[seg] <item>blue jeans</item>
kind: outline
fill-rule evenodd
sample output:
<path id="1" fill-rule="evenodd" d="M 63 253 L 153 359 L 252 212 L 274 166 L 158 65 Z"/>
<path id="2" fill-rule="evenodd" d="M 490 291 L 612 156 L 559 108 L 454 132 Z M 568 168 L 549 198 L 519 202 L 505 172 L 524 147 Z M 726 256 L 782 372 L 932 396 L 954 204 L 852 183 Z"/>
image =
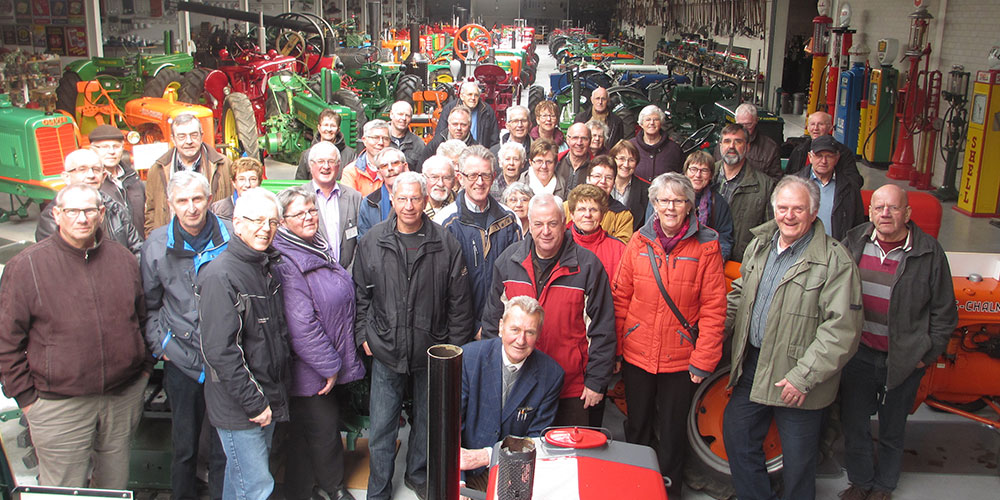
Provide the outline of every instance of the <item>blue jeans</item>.
<path id="1" fill-rule="evenodd" d="M 743 371 L 724 413 L 724 442 L 729 461 L 736 496 L 741 500 L 772 500 L 778 498 L 772 489 L 766 468 L 763 443 L 772 420 L 776 421 L 782 447 L 783 461 L 784 498 L 791 500 L 815 500 L 815 473 L 821 429 L 823 410 L 808 410 L 764 405 L 750 401 L 749 397 L 757 365 L 759 350 L 747 345 L 748 353 L 743 365 Z"/>
<path id="2" fill-rule="evenodd" d="M 426 368 L 409 374 L 396 373 L 373 358 L 370 403 L 370 436 L 369 440 L 370 462 L 370 471 L 367 495 L 368 500 L 388 500 L 392 494 L 392 480 L 394 473 L 394 459 L 402 404 L 408 383 L 412 384 L 413 404 L 413 422 L 408 442 L 405 478 L 419 487 L 424 487 L 426 480 L 427 445 L 427 375 Z"/>
<path id="3" fill-rule="evenodd" d="M 274 428 L 274 422 L 265 427 L 243 430 L 235 430 L 217 429 L 227 460 L 223 492 L 223 500 L 267 500 L 273 489 L 274 482 L 269 469 L 269 454 Z"/>
<path id="4" fill-rule="evenodd" d="M 887 391 L 883 390 L 887 379 L 886 354 L 861 346 L 858 352 L 844 368 L 841 386 L 841 417 L 845 441 L 846 466 L 849 480 L 852 484 L 868 489 L 876 489 L 891 492 L 896 488 L 901 470 L 906 422 L 925 370 L 916 368 L 900 386 Z M 871 416 L 878 412 L 879 427 L 876 463 L 872 440 Z"/>

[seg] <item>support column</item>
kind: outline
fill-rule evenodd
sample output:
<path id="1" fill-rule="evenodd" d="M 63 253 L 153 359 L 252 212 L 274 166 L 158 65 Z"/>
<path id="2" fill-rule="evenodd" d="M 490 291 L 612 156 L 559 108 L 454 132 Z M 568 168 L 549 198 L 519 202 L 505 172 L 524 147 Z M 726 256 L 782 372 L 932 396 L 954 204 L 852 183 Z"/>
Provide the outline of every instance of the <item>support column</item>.
<path id="1" fill-rule="evenodd" d="M 765 36 L 769 39 L 764 59 L 761 65 L 765 76 L 763 94 L 761 104 L 767 109 L 774 109 L 774 105 L 770 105 L 769 100 L 775 96 L 776 89 L 780 87 L 783 73 L 785 47 L 787 42 L 788 22 L 788 12 L 790 8 L 790 0 L 773 0 L 769 3 L 771 9 L 769 13 L 770 25 Z"/>
<path id="2" fill-rule="evenodd" d="M 663 34 L 663 30 L 661 26 L 649 25 L 645 27 L 645 34 L 643 60 L 644 64 L 649 65 L 655 64 L 657 45 Z"/>
<path id="3" fill-rule="evenodd" d="M 89 0 L 86 4 L 85 9 L 86 13 L 85 17 L 86 21 L 88 55 L 91 57 L 104 57 L 103 44 L 103 32 L 101 23 L 100 0 Z"/>

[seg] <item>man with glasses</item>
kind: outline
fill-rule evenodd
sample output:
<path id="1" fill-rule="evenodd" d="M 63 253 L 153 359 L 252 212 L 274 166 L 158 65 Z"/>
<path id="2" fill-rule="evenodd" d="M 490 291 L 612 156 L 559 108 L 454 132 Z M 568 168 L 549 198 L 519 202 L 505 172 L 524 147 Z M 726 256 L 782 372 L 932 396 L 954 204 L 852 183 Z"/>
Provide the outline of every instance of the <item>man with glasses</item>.
<path id="1" fill-rule="evenodd" d="M 316 194 L 316 204 L 320 218 L 318 231 L 329 244 L 332 256 L 346 269 L 350 269 L 359 237 L 359 209 L 363 196 L 354 189 L 337 181 L 340 169 L 340 154 L 333 144 L 316 143 L 310 150 L 309 160 L 311 180 L 305 187 Z"/>
<path id="2" fill-rule="evenodd" d="M 563 179 L 569 190 L 579 184 L 586 183 L 586 176 L 589 170 L 589 163 L 592 157 L 590 150 L 591 132 L 585 123 L 575 123 L 567 129 L 567 141 L 569 149 L 559 154 L 559 158 L 556 168 L 556 175 Z"/>
<path id="3" fill-rule="evenodd" d="M 353 271 L 356 293 L 355 344 L 371 358 L 372 390 L 370 400 L 370 471 L 367 494 L 368 500 L 387 500 L 392 497 L 392 483 L 402 401 L 408 390 L 413 396 L 413 421 L 406 451 L 404 484 L 425 499 L 427 454 L 427 349 L 432 345 L 443 343 L 462 345 L 471 340 L 474 330 L 468 273 L 459 242 L 439 225 L 433 223 L 423 211 L 427 196 L 427 186 L 422 176 L 414 172 L 404 172 L 396 179 L 392 194 L 392 213 L 388 219 L 377 224 L 361 239 Z"/>
<path id="4" fill-rule="evenodd" d="M 484 147 L 478 145 L 468 148 L 459 158 L 459 174 L 463 189 L 458 194 L 454 203 L 447 206 L 435 216 L 434 221 L 440 224 L 460 242 L 468 270 L 473 298 L 473 316 L 478 330 L 487 295 L 492 287 L 493 269 L 498 256 L 510 245 L 520 240 L 520 224 L 518 218 L 489 194 L 495 178 L 493 167 L 494 158 L 492 153 Z"/>
<path id="5" fill-rule="evenodd" d="M 840 390 L 840 413 L 845 439 L 846 465 L 850 487 L 839 495 L 844 500 L 890 500 L 900 478 L 906 421 L 927 366 L 935 362 L 945 349 L 958 320 L 953 284 L 947 257 L 938 241 L 924 232 L 910 220 L 911 211 L 905 190 L 889 183 L 875 191 L 871 198 L 870 221 L 850 230 L 843 242 L 859 267 L 864 304 L 864 318 L 859 349 L 844 368 Z M 877 453 L 872 449 L 871 416 L 878 413 Z"/>
<path id="6" fill-rule="evenodd" d="M 390 137 L 391 145 L 403 152 L 409 165 L 418 165 L 425 154 L 425 142 L 418 136 L 412 132 L 409 128 L 413 112 L 412 105 L 406 101 L 397 101 L 390 107 Z"/>
<path id="7" fill-rule="evenodd" d="M 342 176 L 341 183 L 359 192 L 361 196 L 365 196 L 379 189 L 385 179 L 379 176 L 375 160 L 379 153 L 390 144 L 389 124 L 383 120 L 372 120 L 365 123 L 363 139 L 364 149 L 358 155 L 356 159 L 345 167 Z"/>
<path id="8" fill-rule="evenodd" d="M 141 180 L 129 161 L 124 158 L 124 137 L 121 130 L 109 125 L 99 125 L 88 136 L 90 143 L 90 148 L 97 153 L 107 173 L 100 190 L 125 207 L 129 211 L 133 225 L 137 228 L 143 228 L 145 216 L 145 185 Z"/>
<path id="9" fill-rule="evenodd" d="M 430 155 L 438 151 L 439 146 L 449 141 L 460 141 L 467 146 L 479 144 L 475 139 L 470 132 L 472 111 L 463 105 L 457 105 L 449 114 L 447 120 L 447 127 L 437 133 L 427 145 L 425 151 L 425 155 Z M 421 164 L 416 171 L 422 171 L 422 161 Z"/>
<path id="10" fill-rule="evenodd" d="M 592 119 L 604 122 L 610 131 L 605 145 L 609 148 L 613 147 L 624 138 L 624 124 L 621 118 L 616 115 L 609 107 L 609 93 L 604 87 L 599 87 L 592 92 L 590 99 L 592 105 L 587 109 L 581 110 L 573 120 L 577 123 L 587 123 Z"/>
<path id="11" fill-rule="evenodd" d="M 405 155 L 398 149 L 387 147 L 377 156 L 375 163 L 378 167 L 379 177 L 385 181 L 379 189 L 364 197 L 360 205 L 359 213 L 358 230 L 359 237 L 363 237 L 365 233 L 378 223 L 387 219 L 392 211 L 392 194 L 396 178 L 402 173 L 408 171 Z"/>
<path id="12" fill-rule="evenodd" d="M 746 156 L 747 141 L 749 136 L 744 128 L 737 124 L 728 124 L 722 130 L 718 148 L 722 159 L 717 162 L 716 167 L 718 172 L 715 183 L 719 191 L 729 204 L 733 221 L 733 244 L 731 259 L 742 263 L 744 252 L 753 238 L 752 229 L 772 218 L 771 206 L 768 202 L 776 181 L 759 170 L 747 167 Z"/>
<path id="13" fill-rule="evenodd" d="M 478 82 L 472 80 L 468 80 L 461 83 L 459 90 L 459 99 L 446 104 L 442 109 L 436 131 L 436 135 L 444 135 L 445 126 L 450 127 L 449 117 L 452 111 L 460 106 L 467 108 L 470 112 L 470 134 L 475 144 L 481 144 L 490 149 L 499 142 L 499 125 L 494 111 L 489 105 L 480 99 L 481 93 Z"/>
<path id="14" fill-rule="evenodd" d="M 842 239 L 850 229 L 866 221 L 861 193 L 861 186 L 852 176 L 838 175 L 835 166 L 839 164 L 840 152 L 837 141 L 831 135 L 823 135 L 811 141 L 811 149 L 808 155 L 810 165 L 795 174 L 800 177 L 813 180 L 820 189 L 820 204 L 818 216 L 823 223 L 827 234 L 838 240 Z"/>
<path id="15" fill-rule="evenodd" d="M 164 368 L 163 382 L 171 412 L 171 442 L 173 450 L 171 469 L 171 495 L 181 500 L 195 500 L 199 499 L 197 470 L 202 426 L 205 419 L 204 381 L 207 375 L 201 353 L 201 333 L 198 304 L 195 288 L 195 277 L 203 265 L 213 260 L 226 248 L 233 232 L 231 224 L 210 211 L 211 194 L 208 180 L 198 172 L 175 172 L 167 185 L 168 201 L 174 214 L 170 223 L 153 230 L 144 244 L 140 264 L 147 316 L 144 328 L 146 341 L 155 358 L 162 360 Z M 217 433 L 211 428 L 209 436 L 208 484 L 210 497 L 214 500 L 222 499 L 226 460 Z M 237 170 L 241 160 L 257 161 L 244 157 L 236 162 Z"/>
<path id="16" fill-rule="evenodd" d="M 138 257 L 143 241 L 141 233 L 132 223 L 131 215 L 126 207 L 115 201 L 108 195 L 102 192 L 100 196 L 102 204 L 105 208 L 105 215 L 99 223 L 105 237 L 123 245 Z M 97 154 L 90 149 L 80 149 L 69 154 L 64 161 L 64 168 L 62 179 L 66 185 L 83 184 L 99 190 L 103 184 L 106 172 Z M 58 232 L 58 221 L 54 213 L 54 204 L 50 203 L 41 211 L 35 233 L 36 243 Z"/>
<path id="17" fill-rule="evenodd" d="M 171 216 L 167 199 L 166 186 L 172 174 L 179 171 L 193 171 L 203 174 L 210 182 L 213 199 L 220 200 L 232 195 L 233 187 L 231 181 L 231 160 L 203 143 L 204 132 L 201 123 L 193 114 L 185 113 L 176 116 L 171 125 L 172 139 L 174 146 L 152 164 L 147 175 L 144 234 L 148 235 L 153 229 L 167 224 Z"/>
<path id="18" fill-rule="evenodd" d="M 506 129 L 500 135 L 499 142 L 490 148 L 490 152 L 496 157 L 499 153 L 499 147 L 508 142 L 516 142 L 523 146 L 525 151 L 530 150 L 531 138 L 529 134 L 530 126 L 529 112 L 526 107 L 517 105 L 506 108 Z"/>
<path id="19" fill-rule="evenodd" d="M 0 383 L 6 396 L 15 400 L 27 419 L 39 467 L 39 485 L 78 488 L 126 489 L 128 481 L 131 438 L 142 414 L 144 391 L 154 362 L 142 337 L 140 319 L 146 315 L 138 263 L 126 249 L 99 230 L 107 210 L 96 187 L 77 182 L 61 190 L 51 204 L 58 232 L 15 255 L 6 265 L 0 285 Z"/>
<path id="20" fill-rule="evenodd" d="M 206 367 L 204 394 L 207 414 L 211 423 L 216 429 L 226 456 L 226 468 L 223 491 L 224 499 L 266 500 L 273 490 L 274 482 L 269 470 L 268 458 L 275 422 L 288 421 L 289 347 L 282 295 L 272 267 L 280 255 L 271 245 L 282 214 L 275 195 L 262 188 L 254 188 L 245 192 L 236 202 L 233 224 L 235 234 L 221 254 L 202 268 L 196 279 L 200 313 L 201 349 Z"/>
<path id="21" fill-rule="evenodd" d="M 429 194 L 428 202 L 424 210 L 428 217 L 433 218 L 442 209 L 452 203 L 455 199 L 455 169 L 451 160 L 444 156 L 434 155 L 424 161 L 422 173 L 427 183 Z"/>

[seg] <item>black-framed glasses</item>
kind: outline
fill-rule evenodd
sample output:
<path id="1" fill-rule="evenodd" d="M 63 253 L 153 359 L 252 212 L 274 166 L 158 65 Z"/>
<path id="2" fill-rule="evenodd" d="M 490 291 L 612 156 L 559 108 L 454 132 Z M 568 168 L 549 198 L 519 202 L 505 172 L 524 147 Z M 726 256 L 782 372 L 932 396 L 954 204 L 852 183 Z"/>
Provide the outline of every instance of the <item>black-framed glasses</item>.
<path id="1" fill-rule="evenodd" d="M 252 218 L 244 216 L 240 216 L 241 218 L 259 228 L 264 227 L 265 225 L 270 227 L 270 229 L 276 229 L 280 223 L 277 219 L 259 218 Z"/>
<path id="2" fill-rule="evenodd" d="M 304 220 L 308 217 L 309 218 L 314 218 L 318 217 L 319 210 L 314 208 L 312 209 L 306 210 L 299 212 L 295 214 L 289 214 L 285 215 L 285 219 L 291 219 Z"/>

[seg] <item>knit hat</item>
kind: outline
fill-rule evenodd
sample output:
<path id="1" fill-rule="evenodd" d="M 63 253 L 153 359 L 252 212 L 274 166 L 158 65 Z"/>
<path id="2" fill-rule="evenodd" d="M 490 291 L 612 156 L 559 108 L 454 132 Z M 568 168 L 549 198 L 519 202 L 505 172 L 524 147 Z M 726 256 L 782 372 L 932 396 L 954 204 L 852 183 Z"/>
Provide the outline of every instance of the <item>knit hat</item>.
<path id="1" fill-rule="evenodd" d="M 111 140 L 124 141 L 123 132 L 118 128 L 108 125 L 100 125 L 88 134 L 88 137 L 91 143 L 106 140 Z"/>

